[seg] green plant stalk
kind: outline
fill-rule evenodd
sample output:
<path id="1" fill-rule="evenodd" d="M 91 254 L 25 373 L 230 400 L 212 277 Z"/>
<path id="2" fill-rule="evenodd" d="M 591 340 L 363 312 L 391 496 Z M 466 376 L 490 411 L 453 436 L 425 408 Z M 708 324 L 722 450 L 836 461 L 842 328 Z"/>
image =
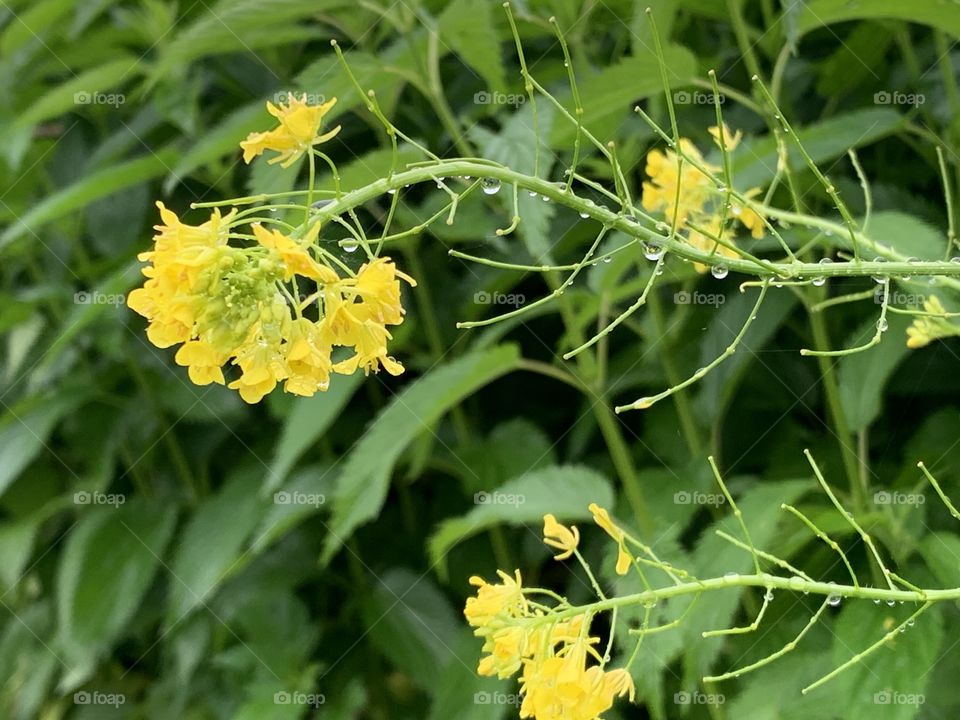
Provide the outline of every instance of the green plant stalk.
<path id="1" fill-rule="evenodd" d="M 858 454 L 853 446 L 854 442 L 839 395 L 839 387 L 834 370 L 835 361 L 827 356 L 816 356 L 823 382 L 829 415 L 837 437 L 853 503 L 857 510 L 862 510 L 866 503 L 866 488 L 861 486 Z M 829 339 L 823 314 L 810 312 L 809 316 L 815 350 L 822 351 L 829 348 Z"/>
<path id="2" fill-rule="evenodd" d="M 475 178 L 493 178 L 534 192 L 636 239 L 655 242 L 676 257 L 710 266 L 723 263 L 730 271 L 754 276 L 767 277 L 775 275 L 781 279 L 888 276 L 940 276 L 945 285 L 960 290 L 960 263 L 945 261 L 906 262 L 908 258 L 858 231 L 856 237 L 862 249 L 868 249 L 887 261 L 836 262 L 824 265 L 810 262 L 770 262 L 761 266 L 749 259 L 720 257 L 714 253 L 698 249 L 686 242 L 656 231 L 592 201 L 564 191 L 564 186 L 515 171 L 508 167 L 476 159 L 451 159 L 416 166 L 387 178 L 383 178 L 346 193 L 313 214 L 310 219 L 325 222 L 394 189 L 421 182 L 435 182 L 437 177 L 469 176 Z M 752 208 L 768 217 L 821 230 L 842 237 L 848 233 L 845 225 L 820 218 L 771 207 L 758 203 L 751 203 Z"/>

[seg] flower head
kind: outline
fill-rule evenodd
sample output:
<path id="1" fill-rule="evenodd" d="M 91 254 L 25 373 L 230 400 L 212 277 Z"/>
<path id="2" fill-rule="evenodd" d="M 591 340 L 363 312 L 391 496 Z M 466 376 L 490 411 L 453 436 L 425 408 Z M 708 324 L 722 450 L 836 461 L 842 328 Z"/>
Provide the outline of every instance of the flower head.
<path id="1" fill-rule="evenodd" d="M 243 161 L 248 163 L 268 149 L 279 154 L 268 161 L 272 164 L 279 162 L 285 168 L 291 165 L 308 150 L 313 146 L 330 140 L 339 133 L 341 126 L 320 135 L 320 126 L 324 117 L 336 103 L 336 97 L 320 105 L 307 105 L 305 94 L 299 99 L 289 93 L 287 102 L 277 105 L 267 102 L 267 111 L 279 121 L 279 125 L 270 131 L 251 133 L 240 145 L 244 152 Z"/>
<path id="2" fill-rule="evenodd" d="M 600 527 L 618 543 L 618 555 L 615 570 L 618 575 L 625 575 L 630 567 L 632 560 L 630 553 L 626 549 L 625 544 L 626 536 L 623 530 L 612 521 L 607 510 L 599 506 L 595 503 L 591 503 L 588 508 L 592 514 L 597 525 Z"/>
<path id="3" fill-rule="evenodd" d="M 579 531 L 575 526 L 567 527 L 558 523 L 554 515 L 548 513 L 544 518 L 544 543 L 562 552 L 554 556 L 556 560 L 564 560 L 570 557 L 577 548 L 579 541 Z"/>

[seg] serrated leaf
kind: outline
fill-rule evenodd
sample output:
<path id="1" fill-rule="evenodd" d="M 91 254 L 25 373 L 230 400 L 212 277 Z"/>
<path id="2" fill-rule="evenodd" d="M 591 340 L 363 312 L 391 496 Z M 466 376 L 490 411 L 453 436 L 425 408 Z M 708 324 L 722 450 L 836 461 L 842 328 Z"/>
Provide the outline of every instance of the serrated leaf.
<path id="1" fill-rule="evenodd" d="M 444 10 L 438 20 L 438 29 L 441 42 L 463 59 L 465 63 L 486 82 L 487 90 L 491 92 L 506 92 L 506 83 L 503 62 L 500 52 L 501 43 L 494 24 L 495 5 L 484 0 L 453 0 Z"/>
<path id="2" fill-rule="evenodd" d="M 946 32 L 956 37 L 960 37 L 960 15 L 949 10 L 950 5 L 956 8 L 954 3 L 937 0 L 916 0 L 906 4 L 898 0 L 870 0 L 870 2 L 852 2 L 848 0 L 807 0 L 800 5 L 797 27 L 801 34 L 826 25 L 854 20 L 875 20 L 894 19 L 914 23 L 920 23 Z"/>
<path id="3" fill-rule="evenodd" d="M 401 452 L 421 433 L 428 430 L 442 415 L 478 389 L 516 368 L 520 353 L 514 345 L 504 345 L 487 350 L 471 353 L 436 368 L 399 393 L 377 417 L 348 455 L 337 483 L 332 516 L 322 554 L 322 562 L 327 563 L 356 528 L 376 517 L 385 500 L 393 467 Z"/>

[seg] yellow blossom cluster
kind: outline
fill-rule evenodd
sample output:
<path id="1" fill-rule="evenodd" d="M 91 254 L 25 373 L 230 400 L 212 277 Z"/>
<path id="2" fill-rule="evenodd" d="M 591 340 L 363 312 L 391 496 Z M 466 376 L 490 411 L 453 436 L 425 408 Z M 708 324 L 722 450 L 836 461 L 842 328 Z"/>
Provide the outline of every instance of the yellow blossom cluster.
<path id="1" fill-rule="evenodd" d="M 733 201 L 727 214 L 720 211 L 727 198 L 726 193 L 718 190 L 710 176 L 721 173 L 721 168 L 708 163 L 694 143 L 682 137 L 679 142 L 679 154 L 673 150 L 652 150 L 647 154 L 645 171 L 650 179 L 643 183 L 642 206 L 649 212 L 662 212 L 669 224 L 675 224 L 678 232 L 686 232 L 686 240 L 696 248 L 724 257 L 736 257 L 733 229 L 726 222 L 735 218 L 757 239 L 764 237 L 764 220 L 752 207 Z M 708 128 L 717 145 L 729 152 L 734 150 L 742 139 L 742 132 L 731 133 L 730 129 L 726 125 Z M 754 187 L 743 195 L 750 200 L 761 191 Z M 697 270 L 706 271 L 707 264 L 696 263 Z"/>
<path id="2" fill-rule="evenodd" d="M 907 347 L 914 349 L 922 347 L 937 339 L 952 336 L 960 335 L 960 328 L 948 320 L 949 314 L 936 294 L 931 296 L 923 301 L 923 310 L 926 314 L 915 318 L 912 323 L 907 329 Z"/>
<path id="3" fill-rule="evenodd" d="M 519 569 L 511 575 L 498 570 L 500 582 L 492 584 L 477 576 L 469 580 L 477 589 L 476 595 L 467 599 L 464 613 L 476 636 L 484 639 L 483 652 L 488 653 L 480 660 L 478 674 L 508 678 L 520 672 L 522 701 L 518 716 L 537 720 L 599 720 L 612 706 L 617 697 L 628 696 L 631 701 L 636 694 L 632 678 L 626 669 L 605 669 L 606 661 L 595 648 L 600 638 L 589 635 L 593 612 L 571 613 L 548 608 L 529 598 L 530 594 L 544 591 L 524 587 Z M 544 516 L 544 543 L 560 551 L 556 559 L 564 559 L 576 553 L 580 537 L 578 528 L 561 525 L 552 514 Z M 597 507 L 603 516 L 609 521 L 605 511 Z"/>
<path id="4" fill-rule="evenodd" d="M 194 227 L 181 221 L 177 214 L 158 202 L 162 222 L 156 228 L 154 249 L 139 255 L 147 281 L 129 295 L 128 306 L 148 319 L 147 336 L 154 345 L 164 348 L 180 344 L 174 360 L 187 368 L 191 380 L 198 385 L 227 384 L 224 368 L 238 376 L 229 383 L 247 403 L 256 403 L 282 383 L 284 391 L 307 397 L 327 389 L 331 373 L 377 372 L 381 367 L 396 376 L 404 367 L 388 354 L 389 326 L 403 323 L 400 280 L 414 286 L 416 281 L 398 270 L 389 257 L 372 257 L 355 272 L 341 262 L 339 272 L 328 264 L 328 257 L 318 247 L 319 223 L 294 228 L 281 222 L 288 234 L 251 219 L 244 219 L 235 208 L 224 215 L 216 208 L 207 221 Z M 279 152 L 284 164 L 337 131 L 318 136 L 320 120 L 336 100 L 314 108 L 292 98 L 288 105 L 267 108 L 282 123 L 273 131 L 251 135 L 242 145 L 248 160 L 268 148 Z M 298 294 L 305 287 L 314 289 L 304 299 Z M 241 225 L 249 225 L 250 233 L 237 232 Z"/>

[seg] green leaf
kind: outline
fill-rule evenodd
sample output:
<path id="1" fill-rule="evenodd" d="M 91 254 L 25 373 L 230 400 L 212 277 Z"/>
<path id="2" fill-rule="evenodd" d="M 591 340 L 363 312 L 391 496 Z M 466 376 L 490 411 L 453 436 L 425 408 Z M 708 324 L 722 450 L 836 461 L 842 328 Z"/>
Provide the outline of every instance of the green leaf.
<path id="1" fill-rule="evenodd" d="M 199 605 L 204 604 L 221 582 L 243 566 L 246 557 L 241 549 L 266 511 L 267 502 L 260 497 L 258 479 L 250 474 L 244 473 L 236 476 L 215 495 L 202 503 L 180 535 L 181 540 L 172 564 L 169 602 L 167 610 L 167 625 L 174 625 Z"/>
<path id="2" fill-rule="evenodd" d="M 719 638 L 704 640 L 701 635 L 703 631 L 731 627 L 743 590 L 739 589 L 728 593 L 716 593 L 706 602 L 700 602 L 687 617 L 682 632 L 686 640 L 687 650 L 684 660 L 685 687 L 696 687 L 701 677 L 706 674 L 723 647 Z M 750 485 L 747 491 L 736 499 L 755 547 L 765 550 L 778 535 L 778 524 L 783 514 L 780 509 L 781 503 L 790 503 L 812 487 L 809 480 L 786 480 Z M 691 571 L 700 578 L 728 572 L 745 573 L 752 571 L 752 560 L 749 553 L 716 536 L 715 530 L 721 530 L 743 541 L 742 532 L 735 517 L 728 513 L 724 518 L 705 529 L 694 553 L 695 566 Z M 735 479 L 726 478 L 726 482 L 735 489 L 737 485 L 743 485 Z"/>
<path id="3" fill-rule="evenodd" d="M 464 515 L 445 520 L 431 537 L 428 546 L 431 564 L 438 566 L 440 573 L 444 571 L 443 560 L 450 549 L 467 538 L 501 524 L 512 525 L 541 524 L 546 513 L 553 513 L 560 521 L 585 521 L 593 517 L 587 508 L 593 501 L 604 507 L 612 506 L 613 492 L 610 482 L 603 475 L 585 466 L 560 465 L 541 468 L 521 475 L 492 490 L 479 492 L 473 496 L 474 507 Z"/>
<path id="4" fill-rule="evenodd" d="M 936 531 L 925 536 L 920 544 L 920 552 L 926 563 L 940 584 L 946 588 L 955 588 L 960 587 L 960 538 L 955 534 L 942 531 Z"/>
<path id="5" fill-rule="evenodd" d="M 661 95 L 664 91 L 659 61 L 652 48 L 641 54 L 625 57 L 617 63 L 591 73 L 577 67 L 577 82 L 583 108 L 583 126 L 594 134 L 600 142 L 610 141 L 624 119 L 632 115 L 637 101 L 656 95 Z M 664 55 L 669 83 L 673 89 L 689 84 L 696 71 L 696 58 L 688 49 L 677 45 L 664 46 Z M 549 136 L 551 148 L 567 150 L 573 143 L 576 133 L 576 125 L 568 120 L 558 118 Z M 572 92 L 558 95 L 558 100 L 572 113 L 573 109 Z"/>
<path id="6" fill-rule="evenodd" d="M 31 126 L 71 110 L 77 110 L 96 101 L 98 94 L 112 96 L 117 100 L 113 105 L 116 109 L 125 102 L 125 95 L 108 92 L 114 85 L 128 78 L 134 78 L 138 75 L 140 66 L 136 57 L 125 56 L 86 71 L 55 87 L 39 98 L 24 112 L 19 115 L 14 127 Z"/>
<path id="7" fill-rule="evenodd" d="M 871 108 L 858 110 L 830 118 L 803 128 L 796 128 L 798 137 L 809 155 L 818 165 L 841 156 L 851 149 L 868 145 L 899 130 L 906 122 L 905 118 L 891 108 Z M 762 187 L 769 183 L 776 173 L 777 163 L 776 138 L 765 136 L 744 141 L 743 145 L 733 153 L 732 172 L 737 186 L 745 188 Z M 806 169 L 806 163 L 791 139 L 786 137 L 790 169 L 796 171 Z"/>
<path id="8" fill-rule="evenodd" d="M 0 250 L 12 242 L 26 235 L 35 236 L 45 224 L 58 219 L 95 201 L 127 187 L 141 183 L 164 174 L 174 160 L 175 150 L 165 149 L 149 155 L 82 176 L 81 180 L 45 198 L 8 227 L 0 236 Z"/>
<path id="9" fill-rule="evenodd" d="M 344 467 L 337 481 L 332 516 L 321 559 L 326 564 L 356 528 L 376 517 L 385 500 L 393 467 L 403 450 L 422 432 L 431 428 L 441 416 L 477 390 L 516 368 L 519 360 L 519 351 L 514 345 L 504 345 L 487 350 L 470 353 L 433 370 L 396 395 L 390 403 L 377 417 L 346 458 Z"/>
<path id="10" fill-rule="evenodd" d="M 84 515 L 68 537 L 60 562 L 56 585 L 58 619 L 64 651 L 71 665 L 82 665 L 84 661 L 108 649 L 119 639 L 126 625 L 133 617 L 160 563 L 175 526 L 177 508 L 169 503 L 159 504 L 137 499 L 125 504 L 103 506 Z"/>
<path id="11" fill-rule="evenodd" d="M 870 238 L 906 257 L 915 257 L 922 260 L 942 260 L 946 249 L 946 236 L 938 229 L 920 218 L 897 211 L 882 211 L 872 214 L 868 228 L 868 234 Z"/>
<path id="12" fill-rule="evenodd" d="M 459 619 L 440 590 L 420 573 L 394 567 L 372 583 L 372 590 L 362 603 L 362 612 L 365 625 L 373 644 L 397 667 L 402 669 L 425 690 L 432 693 L 438 690 L 435 679 L 442 668 L 452 660 L 448 642 L 462 630 Z"/>
<path id="13" fill-rule="evenodd" d="M 46 443 L 55 426 L 67 414 L 84 402 L 85 396 L 74 393 L 61 393 L 54 395 L 29 401 L 8 409 L 0 423 L 0 493 L 1 495 L 29 464 L 47 447 Z"/>
<path id="14" fill-rule="evenodd" d="M 943 640 L 943 619 L 939 608 L 935 607 L 920 616 L 915 625 L 883 644 L 869 656 L 854 664 L 835 680 L 845 697 L 844 720 L 909 720 L 917 715 Z M 838 666 L 877 641 L 916 610 L 916 606 L 890 608 L 863 601 L 848 601 L 834 627 L 835 638 L 831 666 Z M 823 667 L 824 674 L 831 668 Z"/>
<path id="15" fill-rule="evenodd" d="M 826 25 L 854 20 L 877 20 L 890 19 L 923 24 L 948 33 L 956 37 L 960 37 L 960 15 L 948 9 L 954 3 L 946 3 L 942 0 L 915 0 L 909 3 L 905 3 L 898 0 L 870 0 L 870 2 L 850 2 L 850 0 L 808 0 L 802 4 L 797 23 L 800 34 Z"/>
<path id="16" fill-rule="evenodd" d="M 271 491 L 277 488 L 285 479 L 296 462 L 302 455 L 330 426 L 337 418 L 360 384 L 360 375 L 336 376 L 331 382 L 329 389 L 310 398 L 299 398 L 295 401 L 284 422 L 274 453 L 265 489 Z"/>
<path id="17" fill-rule="evenodd" d="M 907 327 L 910 323 L 910 317 L 901 315 L 888 315 L 888 328 L 882 341 L 870 349 L 840 358 L 838 364 L 838 381 L 840 398 L 851 432 L 856 433 L 866 429 L 880 414 L 885 395 L 886 384 L 896 368 L 910 351 L 903 339 Z M 853 347 L 869 340 L 876 332 L 876 318 L 871 318 L 846 341 L 845 347 Z"/>
<path id="18" fill-rule="evenodd" d="M 505 92 L 507 88 L 502 57 L 500 53 L 501 43 L 495 28 L 494 20 L 495 4 L 483 0 L 452 0 L 439 17 L 438 26 L 440 41 L 463 59 L 466 64 L 485 81 L 488 92 Z"/>
<path id="19" fill-rule="evenodd" d="M 197 168 L 232 154 L 238 157 L 240 153 L 239 144 L 249 133 L 271 125 L 273 118 L 267 114 L 264 102 L 259 101 L 244 106 L 232 113 L 216 126 L 210 130 L 182 156 L 164 181 L 164 192 L 168 193 L 187 176 Z"/>

